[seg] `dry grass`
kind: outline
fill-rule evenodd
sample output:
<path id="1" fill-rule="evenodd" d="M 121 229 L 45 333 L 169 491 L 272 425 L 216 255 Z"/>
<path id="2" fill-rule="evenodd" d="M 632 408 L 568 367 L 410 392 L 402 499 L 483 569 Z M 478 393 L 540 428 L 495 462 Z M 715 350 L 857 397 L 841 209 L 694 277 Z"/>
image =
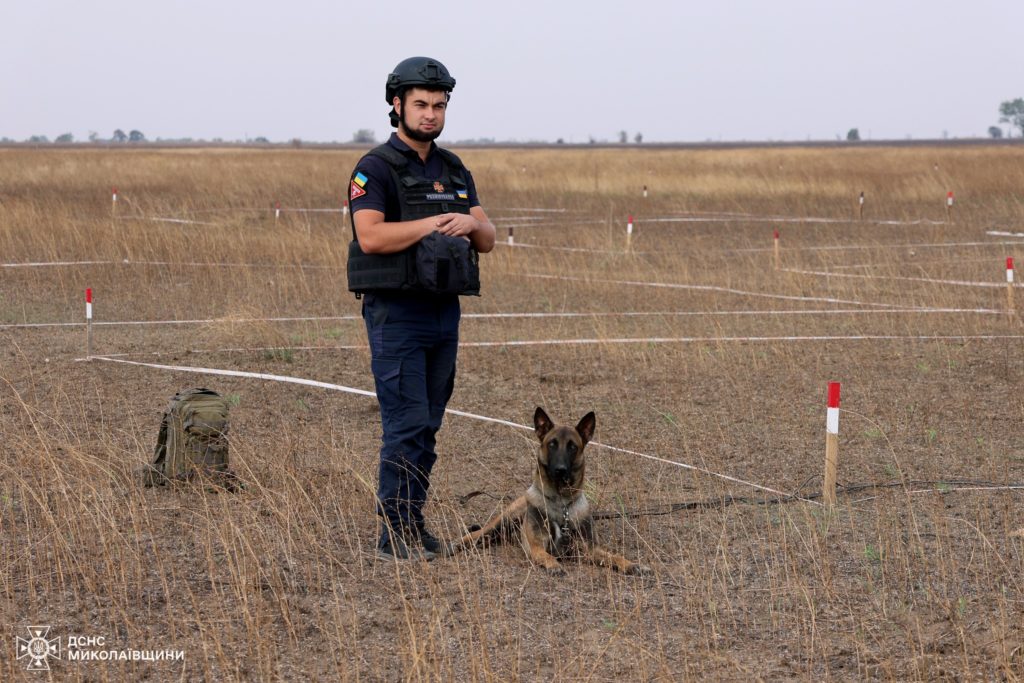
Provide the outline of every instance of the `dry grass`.
<path id="1" fill-rule="evenodd" d="M 592 445 L 589 493 L 603 512 L 665 512 L 671 503 L 712 503 L 666 514 L 615 516 L 598 522 L 606 543 L 656 570 L 651 579 L 622 577 L 582 564 L 555 580 L 533 568 L 514 545 L 478 550 L 427 565 L 397 566 L 373 560 L 373 504 L 379 424 L 373 399 L 301 386 L 75 359 L 85 351 L 83 327 L 0 327 L 0 593 L 5 642 L 0 651 L 0 679 L 34 681 L 13 646 L 28 624 L 49 624 L 56 636 L 102 636 L 111 650 L 184 650 L 185 662 L 50 662 L 60 680 L 775 680 L 1021 680 L 1024 676 L 1024 547 L 1021 490 L 960 490 L 969 480 L 1003 486 L 1024 481 L 1021 325 L 1005 313 L 1006 290 L 929 281 L 1003 282 L 1003 259 L 1019 248 L 984 231 L 1021 227 L 1024 170 L 1014 149 L 957 147 L 703 151 L 577 150 L 465 151 L 502 241 L 510 224 L 523 248 L 500 247 L 485 259 L 484 297 L 464 301 L 463 341 L 463 348 L 453 408 L 525 424 L 538 403 L 565 421 L 596 410 L 599 442 L 696 466 L 788 492 L 812 494 L 821 486 L 825 382 L 843 380 L 840 483 L 897 485 L 844 492 L 832 513 L 810 503 L 764 504 L 771 495 L 711 476 Z M 358 305 L 344 289 L 347 232 L 337 213 L 287 211 L 276 224 L 270 207 L 279 199 L 286 209 L 338 207 L 355 153 L 319 151 L 0 151 L 0 251 L 3 262 L 102 261 L 87 265 L 0 269 L 0 324 L 80 322 L 84 288 L 93 287 L 97 322 L 206 320 L 190 324 L 96 326 L 95 353 L 147 362 L 277 373 L 365 389 L 372 385 Z M 139 489 L 130 482 L 130 470 L 148 458 L 165 401 L 178 389 L 205 383 L 234 401 L 232 460 L 249 486 L 237 495 Z M 443 427 L 428 514 L 441 536 L 482 520 L 528 482 L 534 444 L 528 432 L 452 416 Z M 771 233 L 782 230 L 782 271 L 772 268 Z M 868 196 L 868 222 L 849 222 L 861 190 Z M 470 317 L 511 312 L 585 315 L 514 318 Z M 954 223 L 943 223 L 948 189 L 957 191 Z M 625 214 L 637 216 L 637 231 L 626 251 Z M 113 214 L 108 190 L 116 184 L 122 198 Z M 550 340 L 594 340 L 590 343 L 515 345 Z M 716 506 L 728 494 L 749 500 Z M 855 279 L 805 271 L 869 275 Z"/>

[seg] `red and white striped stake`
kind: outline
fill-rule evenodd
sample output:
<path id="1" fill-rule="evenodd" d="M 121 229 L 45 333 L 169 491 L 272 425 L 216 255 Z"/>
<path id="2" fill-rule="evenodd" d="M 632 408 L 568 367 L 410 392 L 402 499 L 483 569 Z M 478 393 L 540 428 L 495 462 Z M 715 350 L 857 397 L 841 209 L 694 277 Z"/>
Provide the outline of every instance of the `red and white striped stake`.
<path id="1" fill-rule="evenodd" d="M 643 188 L 643 198 L 647 198 L 648 196 L 648 189 L 646 185 L 644 185 Z"/>
<path id="2" fill-rule="evenodd" d="M 507 245 L 514 245 L 514 227 L 509 225 L 508 230 Z"/>
<path id="3" fill-rule="evenodd" d="M 281 205 L 280 201 L 276 201 L 275 206 L 275 223 L 277 222 L 280 216 L 281 209 Z"/>
<path id="4" fill-rule="evenodd" d="M 349 206 L 348 199 L 345 199 L 342 208 L 342 213 L 343 217 L 348 215 L 349 211 Z"/>
<path id="5" fill-rule="evenodd" d="M 85 292 L 86 308 L 87 345 L 87 352 L 86 357 L 91 359 L 92 353 L 92 288 L 87 288 Z"/>
<path id="6" fill-rule="evenodd" d="M 862 220 L 864 213 L 865 195 L 864 191 L 861 191 L 859 197 L 858 201 L 859 209 L 859 219 Z"/>
<path id="7" fill-rule="evenodd" d="M 774 229 L 774 261 L 775 269 L 779 269 L 780 265 L 780 233 L 778 229 Z"/>
<path id="8" fill-rule="evenodd" d="M 1014 313 L 1015 309 L 1013 298 L 1014 266 L 1013 261 L 1013 257 L 1007 257 L 1006 262 L 1007 297 L 1008 311 L 1011 315 Z"/>
<path id="9" fill-rule="evenodd" d="M 631 236 L 633 232 L 634 222 L 633 216 L 629 214 L 627 224 L 627 236 Z"/>
<path id="10" fill-rule="evenodd" d="M 112 209 L 112 213 L 117 211 L 116 210 L 118 198 L 118 191 L 116 187 L 112 187 L 112 203 L 111 207 Z"/>
<path id="11" fill-rule="evenodd" d="M 826 441 L 825 468 L 823 490 L 823 498 L 826 505 L 833 507 L 836 503 L 836 486 L 838 451 L 839 414 L 840 396 L 840 382 L 829 382 L 828 388 L 826 431 Z"/>
<path id="12" fill-rule="evenodd" d="M 951 190 L 947 192 L 946 202 L 947 220 L 951 220 L 952 210 L 954 203 L 954 192 Z"/>

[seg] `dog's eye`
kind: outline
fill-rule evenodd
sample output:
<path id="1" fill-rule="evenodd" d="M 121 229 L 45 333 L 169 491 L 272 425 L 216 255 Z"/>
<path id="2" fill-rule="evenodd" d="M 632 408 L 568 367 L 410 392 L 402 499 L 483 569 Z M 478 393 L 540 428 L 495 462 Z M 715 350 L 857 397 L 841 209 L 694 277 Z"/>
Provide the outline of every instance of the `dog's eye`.
<path id="1" fill-rule="evenodd" d="M 566 448 L 567 452 L 571 455 L 575 454 L 577 450 L 577 445 L 573 442 L 569 442 Z"/>
<path id="2" fill-rule="evenodd" d="M 549 449 L 557 449 L 558 445 L 558 444 L 557 440 L 551 440 L 548 445 Z"/>

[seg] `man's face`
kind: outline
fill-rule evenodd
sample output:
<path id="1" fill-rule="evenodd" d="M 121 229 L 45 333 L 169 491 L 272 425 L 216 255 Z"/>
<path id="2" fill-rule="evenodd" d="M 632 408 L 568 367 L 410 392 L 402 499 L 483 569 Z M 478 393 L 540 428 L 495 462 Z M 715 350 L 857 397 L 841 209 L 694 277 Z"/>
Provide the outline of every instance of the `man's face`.
<path id="1" fill-rule="evenodd" d="M 404 103 L 396 96 L 393 103 L 399 115 L 401 128 L 409 138 L 422 142 L 431 142 L 441 134 L 444 126 L 447 103 L 447 94 L 442 91 L 434 91 L 417 88 L 411 88 L 405 94 Z"/>

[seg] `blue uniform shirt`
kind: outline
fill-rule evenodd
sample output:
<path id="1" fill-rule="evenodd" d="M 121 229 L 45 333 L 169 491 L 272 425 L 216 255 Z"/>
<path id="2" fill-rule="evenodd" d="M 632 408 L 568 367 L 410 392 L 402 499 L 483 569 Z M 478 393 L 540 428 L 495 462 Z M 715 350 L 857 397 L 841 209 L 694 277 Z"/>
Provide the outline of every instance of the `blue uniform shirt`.
<path id="1" fill-rule="evenodd" d="M 357 164 L 354 173 L 356 179 L 350 187 L 350 208 L 353 213 L 362 209 L 370 209 L 383 212 L 385 222 L 397 222 L 401 216 L 397 190 L 389 165 L 382 158 L 372 155 L 364 155 Z M 432 142 L 425 163 L 420 159 L 419 154 L 398 137 L 397 133 L 393 133 L 387 143 L 409 159 L 409 169 L 414 175 L 428 179 L 439 179 L 443 171 L 443 164 L 440 155 L 436 152 L 437 146 Z M 472 175 L 467 168 L 465 175 L 471 208 L 480 205 Z"/>

